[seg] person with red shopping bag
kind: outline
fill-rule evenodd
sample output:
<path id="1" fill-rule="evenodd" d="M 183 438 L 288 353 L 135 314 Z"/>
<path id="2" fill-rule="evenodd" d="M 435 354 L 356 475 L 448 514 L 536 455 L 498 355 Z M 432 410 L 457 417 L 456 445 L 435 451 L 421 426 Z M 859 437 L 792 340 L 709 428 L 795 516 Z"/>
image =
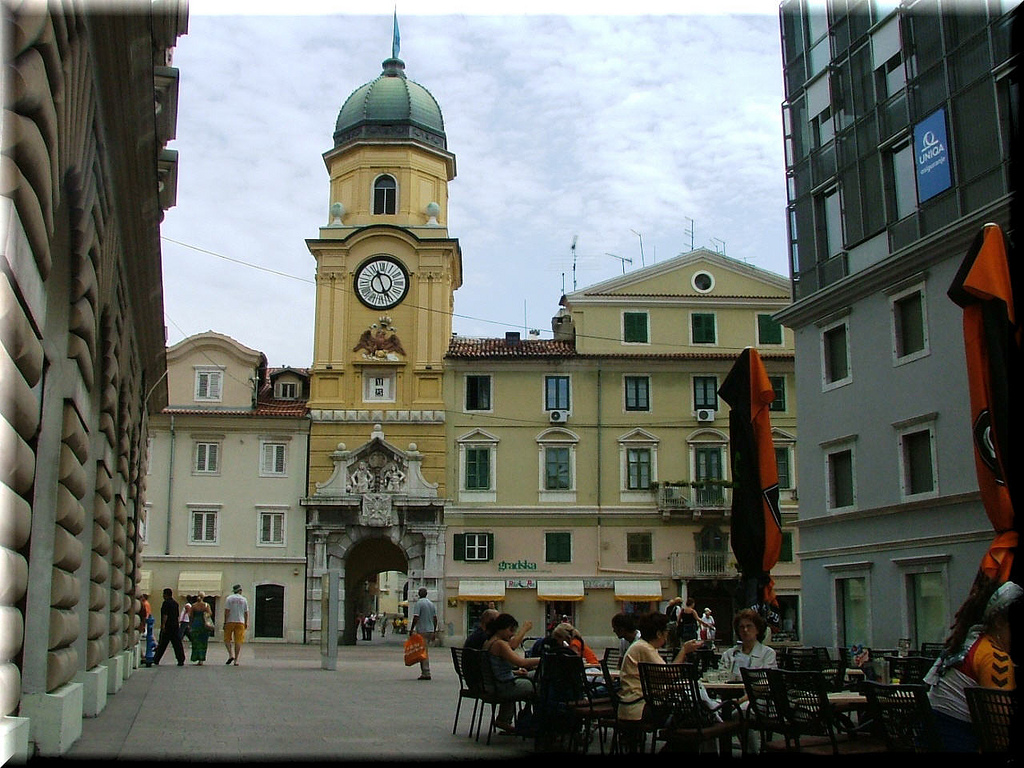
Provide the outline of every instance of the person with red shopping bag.
<path id="1" fill-rule="evenodd" d="M 422 657 L 419 661 L 421 674 L 418 680 L 430 680 L 431 676 L 427 648 L 435 639 L 437 628 L 437 613 L 435 605 L 427 597 L 428 590 L 422 586 L 418 592 L 419 598 L 412 611 L 412 621 L 410 627 L 410 641 L 414 641 L 414 633 L 422 636 L 423 644 Z M 415 656 L 420 656 L 418 651 Z"/>

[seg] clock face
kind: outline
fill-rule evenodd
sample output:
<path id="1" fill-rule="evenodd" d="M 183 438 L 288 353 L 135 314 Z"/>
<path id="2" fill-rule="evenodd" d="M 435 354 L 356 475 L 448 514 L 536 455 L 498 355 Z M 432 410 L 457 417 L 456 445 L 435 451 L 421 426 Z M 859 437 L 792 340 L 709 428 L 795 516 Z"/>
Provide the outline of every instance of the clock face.
<path id="1" fill-rule="evenodd" d="M 354 284 L 357 296 L 370 309 L 387 309 L 395 306 L 403 300 L 409 289 L 408 274 L 402 264 L 396 258 L 381 255 L 373 257 L 358 268 L 355 275 Z"/>

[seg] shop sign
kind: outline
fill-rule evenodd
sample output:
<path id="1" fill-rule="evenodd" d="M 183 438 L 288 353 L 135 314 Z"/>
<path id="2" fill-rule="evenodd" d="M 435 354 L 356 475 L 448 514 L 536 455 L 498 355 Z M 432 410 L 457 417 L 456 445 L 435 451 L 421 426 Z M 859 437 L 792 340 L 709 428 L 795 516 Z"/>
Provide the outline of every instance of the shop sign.
<path id="1" fill-rule="evenodd" d="M 498 571 L 536 571 L 538 567 L 537 563 L 524 560 L 519 560 L 514 562 L 506 561 L 499 561 L 498 566 Z"/>
<path id="2" fill-rule="evenodd" d="M 951 187 L 951 173 L 947 139 L 945 109 L 940 109 L 914 126 L 915 163 L 917 178 L 918 202 L 922 203 Z"/>

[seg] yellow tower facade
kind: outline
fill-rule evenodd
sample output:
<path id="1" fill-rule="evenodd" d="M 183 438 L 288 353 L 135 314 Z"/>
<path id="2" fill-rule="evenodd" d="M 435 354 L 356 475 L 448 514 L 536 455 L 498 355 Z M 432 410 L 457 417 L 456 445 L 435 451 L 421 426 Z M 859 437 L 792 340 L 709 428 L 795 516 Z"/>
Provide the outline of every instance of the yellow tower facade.
<path id="1" fill-rule="evenodd" d="M 443 500 L 445 496 L 445 406 L 443 398 L 443 365 L 451 335 L 454 292 L 463 282 L 459 242 L 447 234 L 448 184 L 455 176 L 455 156 L 448 151 L 440 107 L 428 91 L 405 76 L 404 63 L 394 55 L 385 61 L 380 76 L 355 90 L 340 109 L 332 149 L 323 155 L 330 180 L 329 221 L 307 245 L 316 262 L 316 309 L 309 407 L 311 420 L 308 497 L 304 501 L 310 533 L 308 601 L 313 615 L 325 569 L 344 569 L 349 593 L 383 561 L 437 594 L 443 570 Z M 348 599 L 340 636 L 355 638 L 351 620 L 361 607 Z M 368 555 L 362 543 L 370 541 L 378 548 Z M 307 628 L 315 633 L 320 628 L 314 618 Z M 382 533 L 392 546 L 381 546 Z"/>

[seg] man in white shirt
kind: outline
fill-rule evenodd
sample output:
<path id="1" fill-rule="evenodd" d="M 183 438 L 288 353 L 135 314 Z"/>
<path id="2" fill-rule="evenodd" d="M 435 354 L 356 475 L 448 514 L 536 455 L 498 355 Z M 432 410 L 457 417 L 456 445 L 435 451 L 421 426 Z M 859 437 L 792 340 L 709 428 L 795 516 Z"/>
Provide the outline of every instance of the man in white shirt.
<path id="1" fill-rule="evenodd" d="M 241 594 L 242 588 L 240 584 L 235 584 L 232 589 L 232 594 L 226 598 L 224 612 L 224 640 L 229 656 L 226 664 L 238 665 L 238 657 L 244 640 L 249 618 L 249 611 L 246 598 Z"/>
<path id="2" fill-rule="evenodd" d="M 433 644 L 437 629 L 437 614 L 435 605 L 427 598 L 428 590 L 422 586 L 418 591 L 419 598 L 415 605 L 412 615 L 412 621 L 409 631 L 411 636 L 414 632 L 422 635 L 428 647 Z M 418 680 L 431 680 L 429 661 L 429 657 L 420 662 L 421 675 Z"/>

